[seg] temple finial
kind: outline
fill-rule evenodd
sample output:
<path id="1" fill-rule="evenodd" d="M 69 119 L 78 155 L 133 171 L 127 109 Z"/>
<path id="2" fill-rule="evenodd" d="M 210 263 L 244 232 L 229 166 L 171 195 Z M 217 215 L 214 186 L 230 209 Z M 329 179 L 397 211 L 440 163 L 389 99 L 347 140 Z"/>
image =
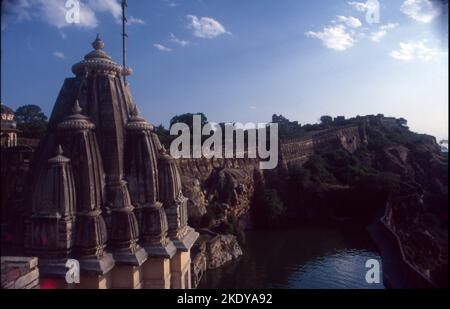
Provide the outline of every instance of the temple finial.
<path id="1" fill-rule="evenodd" d="M 64 152 L 63 151 L 61 144 L 59 144 L 57 150 L 56 155 L 60 156 L 63 155 Z"/>
<path id="2" fill-rule="evenodd" d="M 82 110 L 82 109 L 79 104 L 79 102 L 80 101 L 76 100 L 74 105 L 72 109 L 73 114 L 81 114 Z"/>
<path id="3" fill-rule="evenodd" d="M 131 112 L 131 116 L 134 117 L 138 117 L 139 115 L 139 110 L 136 104 L 135 104 L 132 109 Z"/>
<path id="4" fill-rule="evenodd" d="M 100 50 L 104 49 L 105 45 L 102 39 L 101 39 L 99 34 L 97 34 L 96 39 L 92 44 L 93 48 L 96 50 Z"/>

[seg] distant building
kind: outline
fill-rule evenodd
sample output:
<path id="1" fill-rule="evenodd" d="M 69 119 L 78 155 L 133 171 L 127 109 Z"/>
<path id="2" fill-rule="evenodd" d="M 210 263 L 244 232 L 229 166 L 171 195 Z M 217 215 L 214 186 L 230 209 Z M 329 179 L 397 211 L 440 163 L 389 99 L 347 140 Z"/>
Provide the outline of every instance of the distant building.
<path id="1" fill-rule="evenodd" d="M 13 110 L 2 103 L 1 103 L 1 148 L 5 148 L 14 147 L 17 145 L 17 125 L 15 119 L 15 115 Z"/>

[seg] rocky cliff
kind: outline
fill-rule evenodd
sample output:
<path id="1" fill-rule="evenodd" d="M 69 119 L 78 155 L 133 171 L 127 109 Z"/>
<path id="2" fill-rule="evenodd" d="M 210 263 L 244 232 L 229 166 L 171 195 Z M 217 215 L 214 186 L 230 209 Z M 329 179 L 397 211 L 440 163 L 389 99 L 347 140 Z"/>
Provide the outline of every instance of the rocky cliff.
<path id="1" fill-rule="evenodd" d="M 434 286 L 448 286 L 448 162 L 438 148 L 437 144 L 433 138 L 424 136 L 420 143 L 413 145 L 389 147 L 385 149 L 385 155 L 384 166 L 399 173 L 405 181 L 408 181 L 409 186 L 404 185 L 389 197 L 383 222 L 398 239 L 402 254 L 402 258 Z"/>
<path id="2" fill-rule="evenodd" d="M 278 168 L 272 171 L 260 171 L 256 160 L 179 160 L 178 164 L 183 174 L 184 193 L 189 199 L 189 211 L 191 224 L 199 228 L 205 237 L 198 244 L 202 248 L 194 259 L 197 269 L 207 270 L 209 265 L 220 266 L 231 257 L 236 250 L 234 246 L 218 245 L 224 241 L 215 240 L 213 262 L 204 254 L 211 245 L 212 234 L 235 234 L 240 240 L 240 234 L 244 228 L 292 226 L 318 220 L 336 224 L 368 226 L 379 210 L 385 211 L 386 215 L 383 222 L 398 242 L 403 255 L 398 257 L 410 266 L 417 275 L 423 277 L 434 286 L 448 286 L 448 280 L 441 275 L 447 273 L 448 261 L 448 161 L 433 137 L 413 133 L 405 126 L 405 122 L 397 119 L 376 116 L 358 118 L 346 124 L 310 133 L 305 137 L 281 141 L 280 147 L 281 159 Z"/>
<path id="3" fill-rule="evenodd" d="M 185 196 L 189 199 L 188 206 L 189 218 L 194 225 L 201 227 L 208 227 L 220 225 L 220 223 L 230 220 L 234 218 L 240 219 L 248 213 L 254 189 L 253 176 L 259 165 L 257 160 L 247 159 L 179 159 L 177 163 L 182 174 L 183 192 Z M 207 224 L 199 222 L 202 220 L 211 221 Z"/>

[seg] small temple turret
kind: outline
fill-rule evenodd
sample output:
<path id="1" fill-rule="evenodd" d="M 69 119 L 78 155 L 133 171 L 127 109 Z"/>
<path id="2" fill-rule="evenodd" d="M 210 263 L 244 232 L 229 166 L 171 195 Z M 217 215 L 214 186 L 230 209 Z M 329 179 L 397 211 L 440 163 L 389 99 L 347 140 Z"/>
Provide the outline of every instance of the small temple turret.
<path id="1" fill-rule="evenodd" d="M 106 252 L 107 232 L 106 225 L 102 213 L 102 206 L 105 202 L 105 190 L 104 173 L 102 159 L 96 136 L 94 132 L 95 126 L 86 116 L 82 115 L 82 109 L 79 104 L 79 100 L 76 100 L 72 110 L 73 114 L 65 118 L 58 126 L 58 139 L 66 150 L 66 154 L 71 158 L 75 181 L 77 201 L 77 226 L 75 246 L 75 255 L 80 261 L 81 270 L 100 277 L 104 276 L 113 268 L 114 264 L 111 254 Z"/>
<path id="2" fill-rule="evenodd" d="M 176 254 L 176 249 L 173 243 L 168 237 L 168 226 L 167 217 L 162 204 L 159 200 L 159 189 L 157 159 L 157 153 L 152 136 L 154 127 L 139 116 L 138 108 L 135 105 L 131 112 L 131 118 L 126 126 L 127 130 L 127 139 L 125 147 L 125 170 L 127 177 L 132 203 L 135 207 L 135 212 L 138 219 L 142 245 L 146 250 L 150 258 L 148 262 L 144 266 L 144 284 L 146 287 L 163 288 L 170 286 L 170 279 L 169 272 L 167 271 L 162 279 L 151 275 L 148 269 L 152 269 L 155 265 L 159 265 L 164 269 L 168 270 L 168 260 Z"/>
<path id="3" fill-rule="evenodd" d="M 183 197 L 182 190 L 181 180 L 175 160 L 171 156 L 167 154 L 166 150 L 163 147 L 159 155 L 159 164 L 160 176 L 159 180 L 161 184 L 160 195 L 165 207 L 169 222 L 169 236 L 179 243 L 183 240 L 187 233 L 187 198 Z"/>
<path id="4" fill-rule="evenodd" d="M 37 185 L 32 192 L 31 201 L 31 210 L 32 214 L 27 223 L 25 239 L 25 245 L 29 254 L 40 256 L 40 270 L 41 274 L 59 278 L 64 278 L 66 272 L 65 265 L 67 259 L 71 256 L 74 244 L 74 232 L 76 199 L 74 178 L 70 159 L 63 155 L 63 148 L 58 144 L 56 155 L 48 159 L 41 171 Z"/>
<path id="5" fill-rule="evenodd" d="M 163 255 L 168 257 L 172 257 L 176 250 L 172 243 L 167 236 L 168 226 L 166 214 L 159 199 L 159 189 L 157 159 L 157 152 L 152 137 L 153 126 L 139 116 L 136 105 L 132 111 L 131 117 L 127 125 L 127 140 L 125 148 L 125 168 L 133 205 L 135 206 L 141 232 L 141 239 L 146 245 L 147 251 L 155 255 Z"/>
<path id="6" fill-rule="evenodd" d="M 188 226 L 187 203 L 187 198 L 183 196 L 180 174 L 174 158 L 170 156 L 162 145 L 159 151 L 158 165 L 160 190 L 160 197 L 167 215 L 169 229 L 168 233 L 170 238 L 174 243 L 178 250 L 177 255 L 171 260 L 172 282 L 172 286 L 176 288 L 185 288 L 191 286 L 190 255 L 190 250 L 199 236 L 200 235 Z"/>

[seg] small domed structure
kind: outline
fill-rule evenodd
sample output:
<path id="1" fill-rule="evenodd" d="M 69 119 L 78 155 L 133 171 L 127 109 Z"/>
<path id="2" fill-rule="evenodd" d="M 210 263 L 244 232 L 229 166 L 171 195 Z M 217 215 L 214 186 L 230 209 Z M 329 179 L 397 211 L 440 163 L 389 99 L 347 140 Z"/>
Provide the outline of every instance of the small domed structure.
<path id="1" fill-rule="evenodd" d="M 82 61 L 76 64 L 72 67 L 72 71 L 76 76 L 91 75 L 91 74 L 98 75 L 123 76 L 122 74 L 127 75 L 125 76 L 131 75 L 132 72 L 130 68 L 125 69 L 120 65 L 114 62 L 111 57 L 104 50 L 105 44 L 98 34 L 96 38 L 92 45 L 94 50 L 87 54 Z"/>
<path id="2" fill-rule="evenodd" d="M 0 101 L 1 111 L 1 148 L 15 147 L 17 144 L 17 125 L 15 119 L 15 115 L 13 110 L 5 105 Z"/>

